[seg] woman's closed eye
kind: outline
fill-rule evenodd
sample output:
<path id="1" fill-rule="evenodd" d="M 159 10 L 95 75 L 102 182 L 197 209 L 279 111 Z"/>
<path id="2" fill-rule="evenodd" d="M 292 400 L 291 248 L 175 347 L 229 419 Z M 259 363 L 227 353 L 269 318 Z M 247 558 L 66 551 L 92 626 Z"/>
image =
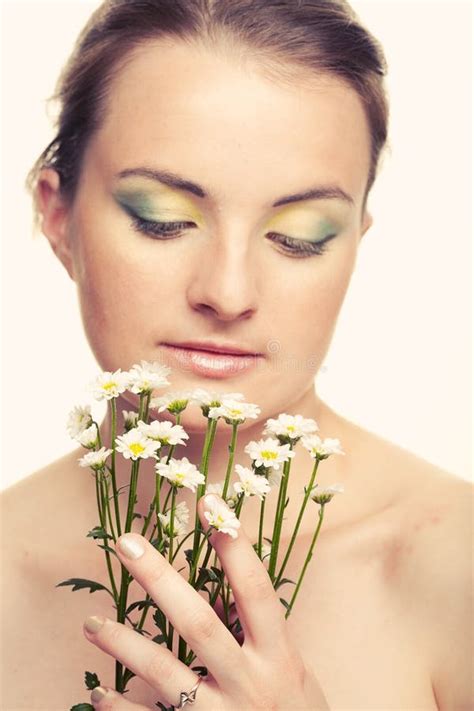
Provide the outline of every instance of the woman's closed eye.
<path id="1" fill-rule="evenodd" d="M 285 253 L 297 258 L 303 258 L 323 254 L 326 249 L 326 244 L 337 235 L 334 233 L 330 234 L 321 240 L 314 242 L 307 240 L 301 240 L 276 232 L 270 232 L 266 235 L 269 240 L 278 244 Z M 185 229 L 196 227 L 196 223 L 187 221 L 165 222 L 161 222 L 145 219 L 135 215 L 131 217 L 134 229 L 155 239 L 164 240 L 173 239 L 182 235 Z"/>

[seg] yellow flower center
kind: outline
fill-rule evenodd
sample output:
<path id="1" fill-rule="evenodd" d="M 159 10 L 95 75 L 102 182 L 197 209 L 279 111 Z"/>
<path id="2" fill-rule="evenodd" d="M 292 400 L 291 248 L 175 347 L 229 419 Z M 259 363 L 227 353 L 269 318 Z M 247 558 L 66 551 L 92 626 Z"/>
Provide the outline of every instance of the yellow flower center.
<path id="1" fill-rule="evenodd" d="M 133 454 L 137 456 L 138 455 L 142 453 L 145 449 L 145 448 L 142 444 L 138 443 L 133 443 L 129 445 L 129 447 Z"/>
<path id="2" fill-rule="evenodd" d="M 117 383 L 114 381 L 110 381 L 103 384 L 103 389 L 107 391 L 110 391 L 117 386 Z"/>
<path id="3" fill-rule="evenodd" d="M 261 453 L 262 458 L 269 459 L 276 459 L 278 455 L 277 454 L 276 452 L 268 450 L 262 450 Z"/>

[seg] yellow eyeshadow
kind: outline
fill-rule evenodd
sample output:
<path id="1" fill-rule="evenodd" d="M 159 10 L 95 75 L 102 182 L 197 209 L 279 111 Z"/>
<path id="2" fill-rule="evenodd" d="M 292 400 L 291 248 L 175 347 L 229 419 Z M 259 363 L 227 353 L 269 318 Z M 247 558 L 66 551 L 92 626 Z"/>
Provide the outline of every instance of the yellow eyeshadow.
<path id="1" fill-rule="evenodd" d="M 288 206 L 270 219 L 265 225 L 265 231 L 271 231 L 290 235 L 295 238 L 310 240 L 315 241 L 322 239 L 328 235 L 340 231 L 341 227 L 336 221 L 329 219 L 314 207 L 314 206 Z"/>

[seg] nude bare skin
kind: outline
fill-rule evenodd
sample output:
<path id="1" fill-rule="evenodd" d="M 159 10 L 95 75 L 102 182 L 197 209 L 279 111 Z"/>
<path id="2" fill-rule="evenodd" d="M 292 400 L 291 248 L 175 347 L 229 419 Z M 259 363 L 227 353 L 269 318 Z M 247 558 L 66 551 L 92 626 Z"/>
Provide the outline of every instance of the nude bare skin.
<path id="1" fill-rule="evenodd" d="M 86 336 L 102 369 L 128 368 L 140 359 L 168 358 L 163 342 L 206 336 L 245 342 L 266 353 L 260 370 L 219 384 L 220 391 L 240 392 L 263 409 L 259 421 L 243 426 L 235 463 L 248 464 L 242 448 L 247 440 L 259 438 L 264 420 L 281 412 L 315 418 L 324 436 L 339 438 L 346 454 L 323 462 L 318 480 L 323 485 L 342 481 L 346 490 L 327 505 L 325 524 L 288 627 L 307 665 L 311 666 L 332 709 L 465 710 L 473 703 L 468 661 L 472 654 L 472 640 L 465 630 L 472 611 L 470 559 L 472 486 L 353 424 L 324 404 L 314 392 L 314 378 L 324 359 L 355 264 L 360 241 L 372 222 L 362 204 L 369 164 L 369 129 L 358 95 L 329 76 L 312 83 L 302 78 L 284 87 L 233 60 L 191 47 L 152 45 L 141 50 L 116 78 L 104 124 L 93 136 L 84 157 L 83 174 L 73 206 L 63 203 L 56 172 L 43 170 L 37 196 L 45 237 L 77 286 Z M 44 709 L 61 711 L 89 698 L 83 684 L 84 670 L 96 672 L 104 685 L 114 686 L 114 661 L 83 636 L 82 623 L 90 613 L 114 617 L 108 597 L 54 587 L 68 577 L 86 577 L 107 583 L 103 553 L 85 534 L 98 523 L 93 480 L 76 462 L 84 451 L 79 448 L 2 493 L 4 535 L 3 600 L 4 657 L 3 704 L 4 711 Z M 317 201 L 307 205 L 318 231 L 334 220 L 339 232 L 325 255 L 302 259 L 291 257 L 267 237 L 272 226 L 309 240 L 312 234 L 301 235 L 301 204 L 285 214 L 270 207 L 277 197 L 297 192 L 315 183 L 339 185 L 353 200 Z M 159 243 L 135 231 L 121 205 L 124 182 L 128 190 L 145 191 L 154 210 L 168 209 L 192 218 L 195 227 L 174 240 Z M 207 186 L 210 197 L 202 199 L 118 178 L 120 171 L 145 164 L 163 166 Z M 295 463 L 288 492 L 290 499 L 282 545 L 288 539 L 311 463 Z M 184 413 L 182 424 L 192 437 L 185 454 L 196 463 L 202 444 L 202 415 L 191 411 Z M 292 579 L 301 566 L 317 514 L 306 516 L 287 574 Z M 227 460 L 228 433 L 221 431 L 215 443 L 208 481 L 222 480 Z M 158 694 L 137 677 L 129 684 L 133 700 L 153 709 Z M 154 490 L 145 461 L 138 491 L 137 511 L 146 512 Z M 175 389 L 216 385 L 174 367 L 171 380 Z M 249 536 L 256 536 L 258 507 L 253 499 L 243 509 L 242 524 Z M 121 397 L 118 410 L 136 408 L 136 397 Z M 120 462 L 119 484 L 126 484 L 129 468 Z M 268 342 L 278 342 L 278 357 L 265 351 Z M 271 522 L 275 504 L 270 497 L 266 520 Z"/>

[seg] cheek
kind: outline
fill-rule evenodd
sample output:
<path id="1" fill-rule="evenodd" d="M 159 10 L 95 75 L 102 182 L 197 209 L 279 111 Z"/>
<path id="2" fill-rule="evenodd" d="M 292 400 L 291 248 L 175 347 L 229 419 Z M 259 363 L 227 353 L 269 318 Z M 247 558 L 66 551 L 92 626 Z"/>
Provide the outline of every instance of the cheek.
<path id="1" fill-rule="evenodd" d="M 77 287 L 83 323 L 89 343 L 101 366 L 106 369 L 119 368 L 128 368 L 140 358 L 153 358 L 156 344 L 160 339 L 160 325 L 165 322 L 172 308 L 171 297 L 179 291 L 175 277 L 161 262 L 150 258 L 150 251 L 142 248 L 129 248 L 125 241 L 99 240 L 84 232 L 79 239 L 80 248 L 76 258 L 79 267 L 77 271 Z"/>
<path id="2" fill-rule="evenodd" d="M 328 347 L 349 285 L 355 262 L 356 250 L 348 243 L 322 255 L 320 260 L 316 257 L 313 264 L 308 261 L 308 269 L 299 271 L 297 280 L 291 279 L 287 280 L 281 292 L 286 304 L 283 308 L 285 328 L 285 337 L 291 351 L 299 350 L 301 356 L 308 352 L 324 354 Z"/>

